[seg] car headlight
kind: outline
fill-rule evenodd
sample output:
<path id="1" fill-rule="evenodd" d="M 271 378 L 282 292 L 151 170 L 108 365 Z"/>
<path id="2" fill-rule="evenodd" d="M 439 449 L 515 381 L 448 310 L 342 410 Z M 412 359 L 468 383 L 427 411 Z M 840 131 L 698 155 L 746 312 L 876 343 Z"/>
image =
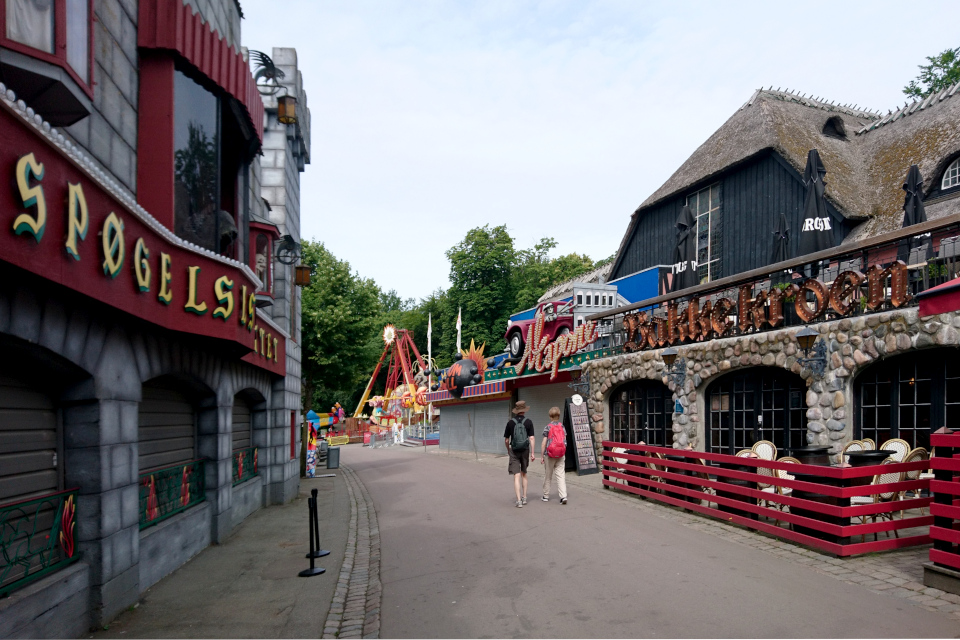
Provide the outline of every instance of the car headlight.
<path id="1" fill-rule="evenodd" d="M 513 322 L 512 320 L 508 320 L 507 329 L 508 329 L 513 326 Z"/>

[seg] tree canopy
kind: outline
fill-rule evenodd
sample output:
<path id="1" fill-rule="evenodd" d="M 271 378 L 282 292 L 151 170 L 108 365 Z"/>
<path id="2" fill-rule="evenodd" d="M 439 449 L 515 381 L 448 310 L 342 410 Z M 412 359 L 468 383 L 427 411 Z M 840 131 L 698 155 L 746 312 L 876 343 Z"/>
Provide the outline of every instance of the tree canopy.
<path id="1" fill-rule="evenodd" d="M 918 76 L 903 88 L 903 93 L 908 96 L 916 98 L 924 98 L 933 93 L 938 92 L 960 81 L 960 47 L 953 49 L 948 49 L 937 55 L 925 57 L 929 64 L 925 65 L 918 65 L 920 72 Z"/>

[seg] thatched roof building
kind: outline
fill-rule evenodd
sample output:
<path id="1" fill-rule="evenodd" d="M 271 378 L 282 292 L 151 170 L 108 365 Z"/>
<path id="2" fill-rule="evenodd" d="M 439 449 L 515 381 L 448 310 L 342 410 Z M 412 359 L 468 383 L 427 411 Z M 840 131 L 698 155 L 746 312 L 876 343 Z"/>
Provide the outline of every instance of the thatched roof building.
<path id="1" fill-rule="evenodd" d="M 826 199 L 846 221 L 844 243 L 898 228 L 902 220 L 903 193 L 901 186 L 910 164 L 918 164 L 924 179 L 927 215 L 932 219 L 960 211 L 960 192 L 940 193 L 942 172 L 960 155 L 960 83 L 922 100 L 918 100 L 886 115 L 876 112 L 778 90 L 758 90 L 634 212 L 613 268 L 615 278 L 624 273 L 620 265 L 640 220 L 668 200 L 697 190 L 764 154 L 774 153 L 802 174 L 809 149 L 818 149 L 826 171 Z M 737 210 L 726 213 L 737 217 Z"/>

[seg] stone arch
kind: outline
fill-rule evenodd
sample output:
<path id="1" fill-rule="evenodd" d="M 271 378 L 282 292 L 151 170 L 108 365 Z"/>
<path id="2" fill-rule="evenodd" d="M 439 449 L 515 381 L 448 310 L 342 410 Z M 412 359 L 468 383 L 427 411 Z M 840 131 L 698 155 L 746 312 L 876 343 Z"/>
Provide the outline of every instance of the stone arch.
<path id="1" fill-rule="evenodd" d="M 673 427 L 673 395 L 669 388 L 660 381 L 652 379 L 640 379 L 621 383 L 610 392 L 608 406 L 610 418 L 610 438 L 615 441 L 635 444 L 641 441 L 661 446 L 672 446 L 674 440 Z"/>
<path id="2" fill-rule="evenodd" d="M 266 445 L 267 415 L 267 400 L 259 390 L 251 387 L 247 387 L 238 391 L 234 394 L 231 419 L 231 437 L 233 450 L 250 447 L 257 447 Z M 248 425 L 249 430 L 245 438 L 237 430 L 237 425 Z M 238 408 L 242 415 L 238 416 Z"/>
<path id="3" fill-rule="evenodd" d="M 753 445 L 758 440 L 771 440 L 780 448 L 805 446 L 809 443 L 808 418 L 806 395 L 807 384 L 800 376 L 779 367 L 746 367 L 713 377 L 703 388 L 702 430 L 698 430 L 698 438 L 702 437 L 705 451 L 730 454 Z"/>
<path id="4" fill-rule="evenodd" d="M 8 335 L 0 334 L 0 411 L 11 409 L 3 420 L 5 428 L 21 432 L 15 441 L 8 439 L 0 440 L 0 467 L 8 470 L 0 479 L 0 503 L 20 500 L 78 485 L 76 465 L 66 464 L 68 448 L 73 460 L 78 440 L 77 426 L 79 422 L 76 397 L 82 397 L 92 389 L 92 375 L 48 348 Z"/>

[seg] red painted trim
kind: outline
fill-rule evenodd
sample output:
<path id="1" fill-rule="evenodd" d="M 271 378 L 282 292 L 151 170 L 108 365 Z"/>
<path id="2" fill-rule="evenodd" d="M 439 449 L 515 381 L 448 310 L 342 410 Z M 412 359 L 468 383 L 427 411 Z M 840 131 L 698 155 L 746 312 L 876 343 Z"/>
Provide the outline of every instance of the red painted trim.
<path id="1" fill-rule="evenodd" d="M 295 411 L 290 411 L 290 458 L 291 460 L 295 458 L 295 449 L 296 427 L 296 415 Z"/>
<path id="2" fill-rule="evenodd" d="M 248 64 L 238 50 L 230 47 L 225 39 L 188 6 L 179 0 L 141 0 L 139 4 L 138 45 L 141 49 L 163 49 L 177 52 L 214 83 L 241 103 L 259 141 L 263 140 L 264 106 Z"/>
<path id="3" fill-rule="evenodd" d="M 83 81 L 67 60 L 66 51 L 66 0 L 55 0 L 54 13 L 54 54 L 48 53 L 6 38 L 6 10 L 5 3 L 0 3 L 0 46 L 63 68 L 83 92 L 92 100 L 94 96 L 93 88 L 94 82 L 93 76 L 94 70 L 94 11 L 93 0 L 88 0 L 88 81 Z"/>
<path id="4" fill-rule="evenodd" d="M 545 373 L 531 376 L 524 376 L 516 378 L 509 378 L 504 380 L 507 384 L 509 389 L 515 389 L 533 386 L 538 386 L 568 382 L 572 381 L 572 376 L 570 370 L 560 370 L 557 375 L 553 380 L 549 379 L 550 374 L 549 370 Z"/>
<path id="5" fill-rule="evenodd" d="M 175 123 L 174 80 L 175 68 L 173 58 L 160 52 L 143 51 L 140 57 L 140 78 L 137 165 L 137 202 L 153 215 L 159 222 L 172 231 L 174 230 L 174 129 Z"/>
<path id="6" fill-rule="evenodd" d="M 955 569 L 960 570 L 960 554 L 956 554 L 934 549 L 930 549 L 929 558 L 932 562 Z"/>

